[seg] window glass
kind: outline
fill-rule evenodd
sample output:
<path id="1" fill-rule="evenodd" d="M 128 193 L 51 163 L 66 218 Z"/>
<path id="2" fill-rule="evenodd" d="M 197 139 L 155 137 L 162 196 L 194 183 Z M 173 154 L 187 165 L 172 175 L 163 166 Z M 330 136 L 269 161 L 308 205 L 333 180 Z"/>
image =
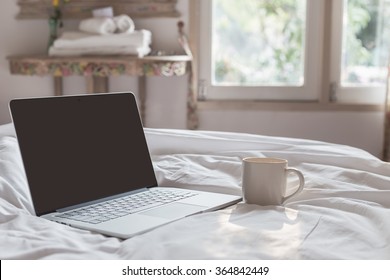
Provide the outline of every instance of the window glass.
<path id="1" fill-rule="evenodd" d="M 212 8 L 212 52 L 211 57 L 212 63 L 212 85 L 219 86 L 300 86 L 304 84 L 304 79 L 306 24 L 306 1 L 298 0 L 276 0 L 272 1 L 252 0 L 214 0 Z"/>
<path id="2" fill-rule="evenodd" d="M 345 0 L 344 3 L 343 28 L 344 26 L 341 66 L 341 86 L 367 86 L 386 85 L 387 66 L 389 62 L 390 38 L 390 0 Z"/>

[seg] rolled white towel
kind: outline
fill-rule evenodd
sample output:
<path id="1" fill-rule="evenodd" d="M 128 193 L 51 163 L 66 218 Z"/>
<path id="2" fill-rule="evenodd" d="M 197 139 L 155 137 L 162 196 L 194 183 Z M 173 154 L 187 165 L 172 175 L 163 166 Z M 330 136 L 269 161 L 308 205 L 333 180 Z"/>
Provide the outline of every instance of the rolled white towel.
<path id="1" fill-rule="evenodd" d="M 119 33 L 129 33 L 134 32 L 135 28 L 135 25 L 133 20 L 127 15 L 121 15 L 113 17 L 116 27 L 116 32 Z"/>
<path id="2" fill-rule="evenodd" d="M 116 29 L 116 25 L 113 19 L 108 17 L 95 17 L 93 18 L 89 18 L 81 21 L 79 25 L 79 30 L 86 32 L 100 34 L 110 34 L 114 33 Z"/>
<path id="3" fill-rule="evenodd" d="M 103 47 L 104 46 L 111 47 L 130 46 L 141 47 L 150 45 L 152 41 L 152 33 L 148 30 L 136 30 L 131 33 L 116 34 L 98 35 L 89 33 L 81 32 L 75 32 L 69 31 L 61 33 L 63 34 L 59 38 L 55 40 L 53 45 L 57 48 L 66 48 L 70 49 L 75 48 L 86 48 L 99 46 Z"/>
<path id="4" fill-rule="evenodd" d="M 134 46 L 122 46 L 114 47 L 100 46 L 85 48 L 75 48 L 71 49 L 67 48 L 58 48 L 53 46 L 49 48 L 49 56 L 71 56 L 94 55 L 133 55 L 139 57 L 143 57 L 148 54 L 149 54 L 151 50 L 149 46 L 144 46 L 140 47 Z"/>

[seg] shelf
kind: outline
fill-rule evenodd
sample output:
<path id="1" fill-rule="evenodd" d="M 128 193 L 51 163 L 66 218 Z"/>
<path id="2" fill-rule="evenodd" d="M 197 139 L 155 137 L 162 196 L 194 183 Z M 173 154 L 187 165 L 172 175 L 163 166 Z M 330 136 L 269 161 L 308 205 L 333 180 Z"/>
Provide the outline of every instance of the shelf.
<path id="1" fill-rule="evenodd" d="M 36 54 L 38 55 L 29 55 L 11 56 L 7 57 L 11 74 L 19 75 L 40 76 L 52 76 L 54 79 L 54 94 L 58 96 L 63 94 L 63 83 L 62 79 L 73 75 L 84 76 L 86 80 L 87 93 L 100 93 L 109 91 L 109 77 L 122 75 L 137 76 L 139 80 L 139 88 L 140 110 L 141 116 L 144 120 L 146 93 L 146 84 L 145 77 L 157 76 L 164 77 L 182 76 L 188 73 L 190 84 L 192 81 L 191 56 L 185 55 L 161 56 L 148 56 L 141 58 L 134 56 L 80 56 L 58 57 Z M 193 129 L 197 127 L 196 105 L 194 93 L 190 85 L 187 100 L 187 127 Z"/>
<path id="2" fill-rule="evenodd" d="M 12 74 L 29 75 L 36 75 L 40 76 L 49 75 L 56 77 L 64 77 L 74 75 L 89 76 L 106 77 L 118 75 L 147 76 L 179 76 L 184 75 L 187 71 L 187 66 L 192 58 L 186 55 L 164 56 L 148 56 L 141 58 L 133 56 L 88 56 L 66 57 L 53 57 L 45 55 L 23 55 L 21 56 L 11 56 L 7 57 L 10 64 L 10 70 Z"/>

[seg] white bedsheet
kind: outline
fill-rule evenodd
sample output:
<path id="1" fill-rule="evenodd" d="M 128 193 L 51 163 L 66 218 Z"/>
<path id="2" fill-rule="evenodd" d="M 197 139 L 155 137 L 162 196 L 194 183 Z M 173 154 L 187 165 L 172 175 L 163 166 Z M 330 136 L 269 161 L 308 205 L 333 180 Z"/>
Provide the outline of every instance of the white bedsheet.
<path id="1" fill-rule="evenodd" d="M 228 209 L 194 216 L 180 220 L 127 240 L 122 240 L 72 228 L 35 217 L 12 125 L 0 126 L 0 259 L 390 259 L 390 165 L 361 150 L 351 147 L 306 140 L 270 137 L 245 134 L 197 131 L 145 129 L 147 138 L 159 184 L 163 186 L 179 186 L 184 188 L 240 194 L 241 168 L 241 159 L 246 156 L 267 156 L 287 158 L 290 166 L 299 168 L 305 174 L 306 186 L 302 193 L 282 206 L 255 206 L 241 203 Z"/>

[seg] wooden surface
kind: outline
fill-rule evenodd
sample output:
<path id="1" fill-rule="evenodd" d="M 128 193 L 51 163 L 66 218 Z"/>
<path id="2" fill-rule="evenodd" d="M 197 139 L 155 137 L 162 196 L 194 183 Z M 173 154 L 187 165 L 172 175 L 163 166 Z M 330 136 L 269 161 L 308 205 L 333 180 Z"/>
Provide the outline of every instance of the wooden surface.
<path id="1" fill-rule="evenodd" d="M 80 19 L 92 17 L 92 10 L 97 8 L 112 7 L 115 15 L 126 14 L 134 18 L 147 17 L 179 17 L 180 15 L 176 8 L 177 0 L 72 0 L 61 7 L 63 18 Z M 51 12 L 52 6 L 52 0 L 18 0 L 19 12 L 17 16 L 18 19 L 39 19 L 48 18 Z"/>

